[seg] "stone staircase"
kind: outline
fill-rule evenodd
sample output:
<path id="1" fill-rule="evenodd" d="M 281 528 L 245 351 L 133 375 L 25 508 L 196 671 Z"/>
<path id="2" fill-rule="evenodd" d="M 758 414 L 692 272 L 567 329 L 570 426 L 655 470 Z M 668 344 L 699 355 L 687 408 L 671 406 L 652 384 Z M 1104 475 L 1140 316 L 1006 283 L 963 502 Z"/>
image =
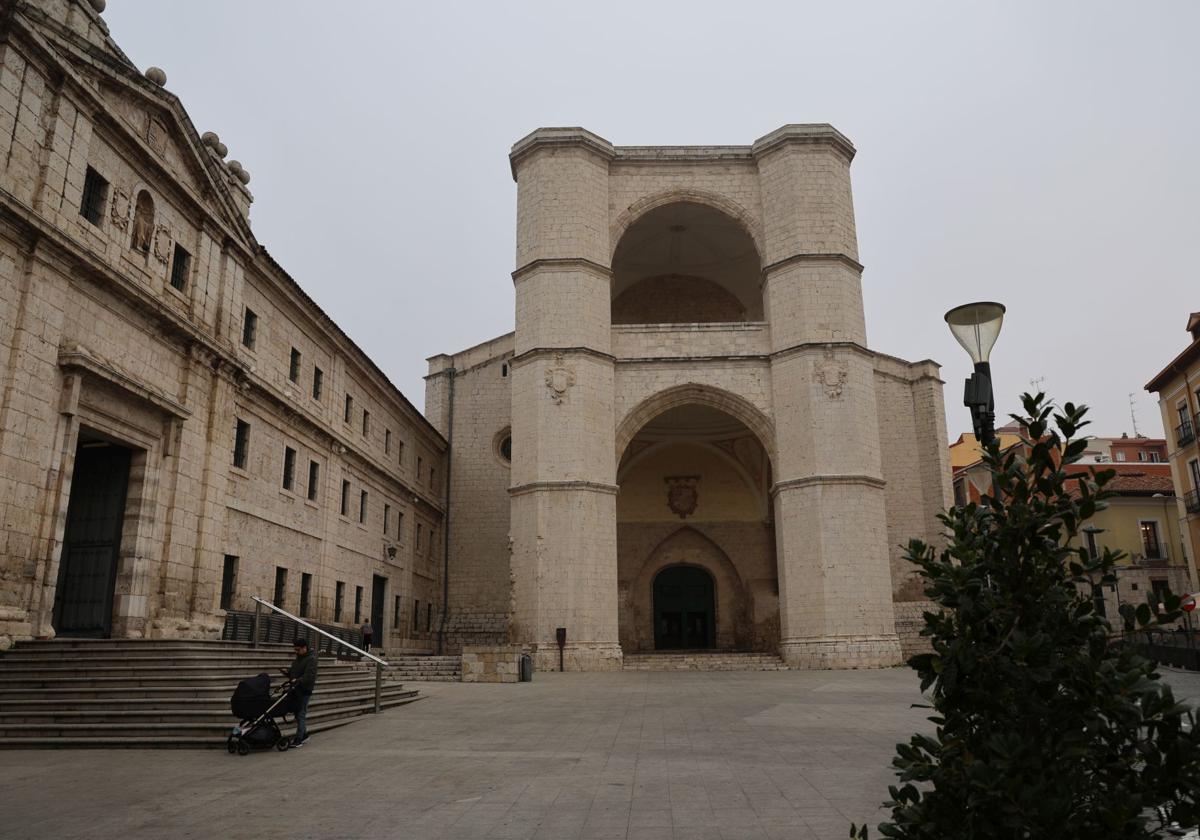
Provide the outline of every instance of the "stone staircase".
<path id="1" fill-rule="evenodd" d="M 240 680 L 262 672 L 271 673 L 273 686 L 282 679 L 278 672 L 294 658 L 290 645 L 271 645 L 252 650 L 246 643 L 229 641 L 56 639 L 52 641 L 21 642 L 0 656 L 0 748 L 93 747 L 221 747 L 236 721 L 229 708 L 229 697 Z M 374 709 L 375 669 L 322 657 L 317 689 L 309 705 L 308 730 L 316 733 L 349 723 Z M 420 699 L 417 691 L 405 689 L 394 673 L 385 670 L 381 707 L 392 708 Z M 284 733 L 295 730 L 289 718 Z"/>
<path id="2" fill-rule="evenodd" d="M 461 657 L 457 655 L 450 656 L 424 655 L 397 655 L 385 657 L 391 666 L 391 673 L 398 679 L 408 682 L 424 681 L 455 682 L 461 681 Z"/>
<path id="3" fill-rule="evenodd" d="M 623 670 L 628 671 L 762 671 L 788 670 L 787 666 L 776 653 L 713 651 L 697 650 L 693 651 L 672 651 L 626 654 L 623 659 Z"/>

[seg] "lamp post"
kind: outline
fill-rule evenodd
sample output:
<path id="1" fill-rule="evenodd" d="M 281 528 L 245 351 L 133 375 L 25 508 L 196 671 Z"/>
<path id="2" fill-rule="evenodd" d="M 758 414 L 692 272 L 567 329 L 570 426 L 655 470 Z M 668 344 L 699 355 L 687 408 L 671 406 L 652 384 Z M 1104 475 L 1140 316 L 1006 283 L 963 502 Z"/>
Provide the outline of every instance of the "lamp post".
<path id="1" fill-rule="evenodd" d="M 974 373 L 966 381 L 964 403 L 971 411 L 975 436 L 985 447 L 994 440 L 994 401 L 990 369 L 989 356 L 998 336 L 1006 309 L 1005 305 L 994 302 L 975 302 L 956 307 L 947 312 L 944 317 L 954 337 L 969 354 L 974 365 Z"/>

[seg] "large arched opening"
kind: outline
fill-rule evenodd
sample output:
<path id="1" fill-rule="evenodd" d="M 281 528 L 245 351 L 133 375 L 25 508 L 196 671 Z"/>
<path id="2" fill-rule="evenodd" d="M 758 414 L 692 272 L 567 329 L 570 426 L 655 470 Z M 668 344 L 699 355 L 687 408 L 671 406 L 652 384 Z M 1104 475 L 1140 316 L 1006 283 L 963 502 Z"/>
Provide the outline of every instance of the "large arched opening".
<path id="1" fill-rule="evenodd" d="M 771 459 L 760 437 L 741 420 L 711 405 L 667 401 L 669 407 L 645 421 L 625 445 L 618 470 L 617 527 L 620 642 L 625 653 L 701 648 L 742 651 L 776 651 L 779 639 L 778 585 L 771 500 Z"/>
<path id="2" fill-rule="evenodd" d="M 761 287 L 761 261 L 753 239 L 743 225 L 725 213 L 709 205 L 691 201 L 678 201 L 651 208 L 624 230 L 612 258 L 612 324 L 757 322 L 765 319 Z"/>

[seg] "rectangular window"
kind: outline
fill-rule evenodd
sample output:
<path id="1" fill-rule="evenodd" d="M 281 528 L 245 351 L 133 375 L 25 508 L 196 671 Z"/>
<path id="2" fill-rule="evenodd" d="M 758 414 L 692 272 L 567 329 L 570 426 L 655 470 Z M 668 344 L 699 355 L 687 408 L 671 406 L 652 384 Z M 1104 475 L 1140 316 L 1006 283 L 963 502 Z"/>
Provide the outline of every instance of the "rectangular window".
<path id="1" fill-rule="evenodd" d="M 238 468 L 243 470 L 247 468 L 248 458 L 248 446 L 250 430 L 250 424 L 238 418 L 236 426 L 233 465 Z"/>
<path id="2" fill-rule="evenodd" d="M 249 307 L 245 307 L 244 314 L 242 340 L 243 345 L 250 349 L 254 349 L 256 340 L 258 317 Z"/>
<path id="3" fill-rule="evenodd" d="M 225 555 L 224 560 L 220 601 L 220 608 L 226 610 L 230 609 L 236 589 L 237 565 L 238 557 L 230 555 Z"/>
<path id="4" fill-rule="evenodd" d="M 275 574 L 273 603 L 277 606 L 283 607 L 286 593 L 287 576 L 288 570 L 282 567 L 276 567 Z"/>
<path id="5" fill-rule="evenodd" d="M 283 477 L 282 484 L 283 488 L 290 491 L 294 490 L 296 453 L 296 450 L 289 447 L 285 447 Z"/>
<path id="6" fill-rule="evenodd" d="M 404 461 L 404 457 L 405 445 L 403 441 L 398 441 L 397 447 L 398 453 L 398 464 L 402 466 Z"/>
<path id="7" fill-rule="evenodd" d="M 1147 452 L 1144 450 L 1138 450 L 1138 460 L 1144 462 L 1147 460 Z"/>
<path id="8" fill-rule="evenodd" d="M 290 354 L 289 378 L 291 382 L 298 383 L 300 377 L 302 356 L 300 351 L 293 347 Z"/>
<path id="9" fill-rule="evenodd" d="M 315 501 L 318 497 L 320 466 L 318 462 L 310 460 L 308 472 L 307 497 L 310 501 Z"/>
<path id="10" fill-rule="evenodd" d="M 1115 454 L 1115 460 L 1119 462 L 1126 462 L 1126 452 L 1122 450 L 1118 450 Z"/>
<path id="11" fill-rule="evenodd" d="M 1193 459 L 1193 460 L 1189 462 L 1189 468 L 1193 490 L 1200 491 L 1200 460 Z"/>
<path id="12" fill-rule="evenodd" d="M 1177 405 L 1177 413 L 1180 425 L 1187 424 L 1190 418 L 1190 414 L 1188 404 L 1186 400 L 1185 400 Z"/>
<path id="13" fill-rule="evenodd" d="M 385 446 L 385 455 L 390 455 L 391 443 L 391 433 L 390 429 L 385 429 L 385 436 L 384 440 Z"/>
<path id="14" fill-rule="evenodd" d="M 348 516 L 348 510 L 350 487 L 350 482 L 347 480 L 343 480 L 341 490 L 340 511 L 342 516 Z"/>
<path id="15" fill-rule="evenodd" d="M 430 528 L 429 537 L 427 544 L 427 556 L 432 559 L 435 554 L 435 550 L 437 539 L 437 535 L 433 528 Z"/>
<path id="16" fill-rule="evenodd" d="M 397 595 L 394 598 L 394 610 L 393 629 L 399 629 L 401 621 L 401 611 L 402 601 L 401 596 Z"/>
<path id="17" fill-rule="evenodd" d="M 319 367 L 314 367 L 312 383 L 312 398 L 319 401 L 322 395 L 323 381 L 323 372 Z"/>
<path id="18" fill-rule="evenodd" d="M 365 523 L 367 514 L 368 498 L 368 494 L 366 490 L 360 491 L 360 502 L 359 517 L 358 521 L 361 523 Z"/>
<path id="19" fill-rule="evenodd" d="M 431 489 L 436 490 L 436 473 L 435 468 L 431 466 L 429 472 L 429 484 Z"/>
<path id="20" fill-rule="evenodd" d="M 1155 521 L 1141 521 L 1140 526 L 1145 558 L 1150 559 L 1161 559 L 1162 555 L 1158 532 L 1158 523 Z"/>
<path id="21" fill-rule="evenodd" d="M 404 514 L 402 510 L 397 513 L 397 540 L 403 543 L 404 533 Z"/>
<path id="22" fill-rule="evenodd" d="M 363 586 L 356 586 L 355 592 L 354 624 L 360 624 L 362 617 Z"/>
<path id="23" fill-rule="evenodd" d="M 1151 582 L 1152 599 L 1154 604 L 1161 604 L 1163 599 L 1170 591 L 1168 581 L 1164 579 L 1152 579 Z"/>
<path id="24" fill-rule="evenodd" d="M 386 536 L 388 532 L 391 512 L 390 505 L 385 503 L 383 511 L 383 534 Z"/>
<path id="25" fill-rule="evenodd" d="M 370 416 L 368 411 L 364 409 L 362 416 L 362 433 L 364 437 L 369 436 L 370 422 Z"/>
<path id="26" fill-rule="evenodd" d="M 170 280 L 170 285 L 177 290 L 184 291 L 187 285 L 187 280 L 190 273 L 190 264 L 191 256 L 188 251 L 176 242 L 173 251 L 173 256 Z"/>
<path id="27" fill-rule="evenodd" d="M 310 602 L 312 579 L 312 574 L 308 573 L 302 573 L 299 613 L 299 617 L 308 617 L 310 610 Z"/>
<path id="28" fill-rule="evenodd" d="M 423 460 L 419 455 L 416 459 L 416 480 L 419 482 L 421 478 L 423 469 Z"/>
<path id="29" fill-rule="evenodd" d="M 426 616 L 426 625 L 425 629 L 427 633 L 431 630 L 432 608 L 432 603 L 427 601 Z"/>
<path id="30" fill-rule="evenodd" d="M 353 407 L 353 399 L 351 395 L 347 394 L 345 397 L 344 410 L 344 422 L 349 423 L 351 419 Z"/>
<path id="31" fill-rule="evenodd" d="M 93 225 L 99 226 L 101 222 L 107 197 L 109 183 L 95 170 L 89 165 L 86 169 L 84 185 L 80 210 L 80 215 Z"/>
<path id="32" fill-rule="evenodd" d="M 420 553 L 421 548 L 422 524 L 417 523 L 415 527 L 414 548 L 415 552 Z"/>
<path id="33" fill-rule="evenodd" d="M 344 603 L 345 583 L 341 581 L 336 581 L 335 586 L 334 621 L 339 623 L 342 619 Z"/>
<path id="34" fill-rule="evenodd" d="M 419 628 L 419 611 L 420 603 L 419 599 L 415 599 L 414 602 L 412 629 L 415 633 Z"/>

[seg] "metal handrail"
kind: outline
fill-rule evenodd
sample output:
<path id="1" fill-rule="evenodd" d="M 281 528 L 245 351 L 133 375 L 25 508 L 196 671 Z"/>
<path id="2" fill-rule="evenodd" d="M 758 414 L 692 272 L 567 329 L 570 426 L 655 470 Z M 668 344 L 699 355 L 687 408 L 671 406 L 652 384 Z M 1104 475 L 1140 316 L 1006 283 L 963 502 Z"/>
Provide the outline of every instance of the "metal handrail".
<path id="1" fill-rule="evenodd" d="M 261 607 L 265 606 L 274 611 L 311 630 L 328 638 L 334 642 L 360 654 L 376 663 L 375 676 L 374 713 L 378 713 L 381 707 L 382 671 L 383 667 L 391 667 L 388 662 L 365 651 L 292 614 L 272 603 L 257 596 L 250 596 L 256 604 L 254 626 L 252 634 L 252 647 L 259 648 L 259 629 L 262 624 L 260 620 L 261 614 Z"/>
<path id="2" fill-rule="evenodd" d="M 1177 440 L 1177 446 L 1183 446 L 1191 443 L 1195 438 L 1195 432 L 1193 424 L 1190 420 L 1183 420 L 1179 425 L 1175 427 L 1175 432 Z"/>

